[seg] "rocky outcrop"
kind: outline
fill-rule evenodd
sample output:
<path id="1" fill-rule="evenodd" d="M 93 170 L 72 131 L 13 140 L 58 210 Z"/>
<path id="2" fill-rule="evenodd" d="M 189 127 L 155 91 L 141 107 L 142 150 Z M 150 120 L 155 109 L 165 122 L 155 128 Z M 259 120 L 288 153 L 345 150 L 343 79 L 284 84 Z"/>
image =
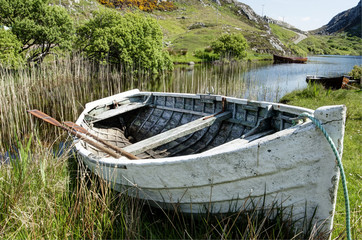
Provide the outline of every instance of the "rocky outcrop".
<path id="1" fill-rule="evenodd" d="M 307 32 L 303 31 L 288 23 L 280 20 L 277 20 L 267 16 L 265 16 L 263 17 L 264 21 L 265 21 L 269 23 L 278 25 L 282 27 L 293 31 L 301 34 L 307 34 Z"/>
<path id="2" fill-rule="evenodd" d="M 263 49 L 257 48 L 253 48 L 254 51 L 261 53 L 271 53 L 286 54 L 287 49 L 284 45 L 277 37 L 273 35 L 267 21 L 263 18 L 254 12 L 254 10 L 249 6 L 236 0 L 224 0 L 226 3 L 234 5 L 238 14 L 242 16 L 244 16 L 250 21 L 255 23 L 260 26 L 258 27 L 261 29 L 265 30 L 267 34 L 263 35 L 259 35 L 268 41 L 268 47 Z"/>
<path id="3" fill-rule="evenodd" d="M 237 9 L 238 14 L 243 15 L 245 15 L 248 19 L 257 23 L 260 23 L 262 20 L 260 16 L 255 13 L 253 9 L 249 6 L 243 3 L 236 1 L 238 0 L 234 0 L 231 2 L 233 2 L 235 6 L 238 10 Z"/>
<path id="4" fill-rule="evenodd" d="M 350 9 L 340 13 L 333 17 L 329 23 L 318 29 L 310 32 L 315 34 L 326 35 L 328 35 L 340 32 L 349 32 L 353 34 L 354 35 L 359 35 L 360 38 L 361 36 L 361 18 L 362 20 L 361 11 L 361 0 L 356 7 Z"/>

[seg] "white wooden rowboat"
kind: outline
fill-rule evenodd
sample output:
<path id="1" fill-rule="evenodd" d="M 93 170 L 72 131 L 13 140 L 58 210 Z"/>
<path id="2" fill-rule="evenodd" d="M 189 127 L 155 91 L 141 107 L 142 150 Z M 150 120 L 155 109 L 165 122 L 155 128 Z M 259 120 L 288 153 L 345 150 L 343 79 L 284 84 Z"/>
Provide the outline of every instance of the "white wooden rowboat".
<path id="1" fill-rule="evenodd" d="M 300 122 L 293 126 L 293 118 L 304 112 L 311 114 L 321 122 L 342 154 L 346 110 L 344 106 L 327 106 L 313 110 L 275 103 L 252 101 L 222 96 L 169 93 L 141 92 L 137 89 L 126 92 L 88 103 L 76 123 L 96 135 L 140 158 L 139 160 L 131 160 L 123 156 L 119 158 L 111 157 L 81 140 L 76 140 L 75 148 L 79 156 L 92 171 L 110 182 L 115 190 L 121 190 L 125 187 L 129 189 L 129 194 L 147 200 L 152 204 L 164 208 L 173 208 L 175 204 L 182 212 L 195 213 L 209 212 L 218 213 L 236 211 L 248 205 L 248 201 L 256 202 L 265 198 L 265 206 L 271 205 L 276 202 L 283 202 L 283 207 L 293 206 L 293 216 L 297 219 L 312 216 L 316 208 L 315 222 L 325 222 L 325 229 L 331 229 L 333 220 L 339 176 L 334 154 L 321 132 L 310 121 Z"/>

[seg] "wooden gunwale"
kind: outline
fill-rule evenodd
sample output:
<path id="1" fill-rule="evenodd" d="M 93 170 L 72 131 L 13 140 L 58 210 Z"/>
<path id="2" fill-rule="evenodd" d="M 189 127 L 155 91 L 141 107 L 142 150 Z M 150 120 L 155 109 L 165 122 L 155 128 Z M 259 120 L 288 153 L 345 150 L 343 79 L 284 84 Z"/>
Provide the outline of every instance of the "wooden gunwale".
<path id="1" fill-rule="evenodd" d="M 289 109 L 284 106 L 281 107 L 275 104 L 266 103 L 233 98 L 226 98 L 210 95 L 169 94 L 158 93 L 154 94 L 147 93 L 136 95 L 139 97 L 147 97 L 147 101 L 142 102 L 148 111 L 144 112 L 138 111 L 137 115 L 128 126 L 129 129 L 134 129 L 131 135 L 138 141 L 125 147 L 132 149 L 132 146 L 140 146 L 148 141 L 152 141 L 160 135 L 165 137 L 165 132 L 171 131 L 172 129 L 181 127 L 180 122 L 184 122 L 186 116 L 193 118 L 192 116 L 211 116 L 216 115 L 204 111 L 216 111 L 221 108 L 220 104 L 223 103 L 223 108 L 230 112 L 231 115 L 216 127 L 201 130 L 196 130 L 186 134 L 182 134 L 171 141 L 164 143 L 159 142 L 155 145 L 151 144 L 152 147 L 148 147 L 143 150 L 142 156 L 155 158 L 157 157 L 174 156 L 180 153 L 194 154 L 223 144 L 236 138 L 244 137 L 249 132 L 248 136 L 254 134 L 254 130 L 261 131 L 256 128 L 262 118 L 266 113 L 261 109 L 278 110 L 277 120 L 279 130 L 284 129 L 285 121 L 290 125 L 290 117 L 284 115 L 280 110 Z M 177 112 L 181 114 L 177 124 L 171 121 Z M 223 131 L 227 129 L 228 133 L 218 137 L 220 131 Z M 169 116 L 164 117 L 165 111 L 170 111 Z M 235 135 L 235 130 L 239 131 L 240 135 Z M 141 154 L 141 152 L 136 152 L 135 155 Z M 198 108 L 195 101 L 198 101 Z M 147 116 L 142 116 L 142 114 L 147 114 Z M 123 98 L 122 102 L 127 101 Z M 187 102 L 186 97 L 190 99 Z M 136 102 L 130 102 L 131 105 Z M 229 106 L 225 105 L 226 101 Z M 128 105 L 120 105 L 123 107 Z M 185 122 L 192 121 L 191 119 Z M 198 131 L 201 133 L 195 134 Z M 192 147 L 192 150 L 187 150 Z"/>

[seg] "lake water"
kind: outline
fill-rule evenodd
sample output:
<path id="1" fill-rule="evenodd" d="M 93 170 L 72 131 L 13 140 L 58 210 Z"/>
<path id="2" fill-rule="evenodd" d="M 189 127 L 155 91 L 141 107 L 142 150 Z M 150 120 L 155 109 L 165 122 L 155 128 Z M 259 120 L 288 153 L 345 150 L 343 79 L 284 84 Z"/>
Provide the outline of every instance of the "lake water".
<path id="1" fill-rule="evenodd" d="M 307 75 L 329 76 L 345 75 L 352 70 L 353 66 L 362 64 L 362 56 L 314 56 L 308 58 L 307 64 L 273 64 L 270 62 L 237 64 L 233 63 L 221 65 L 176 66 L 172 77 L 160 84 L 157 90 L 173 92 L 203 93 L 212 92 L 216 94 L 266 101 L 279 101 L 280 98 L 291 91 L 307 87 L 306 78 Z"/>

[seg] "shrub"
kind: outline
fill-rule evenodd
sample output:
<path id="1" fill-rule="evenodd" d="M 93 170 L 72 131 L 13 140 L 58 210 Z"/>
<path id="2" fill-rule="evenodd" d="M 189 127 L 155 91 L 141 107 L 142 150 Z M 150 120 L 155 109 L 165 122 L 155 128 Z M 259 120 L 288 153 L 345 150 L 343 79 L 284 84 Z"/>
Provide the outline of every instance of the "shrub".
<path id="1" fill-rule="evenodd" d="M 362 79 L 362 65 L 358 66 L 359 65 L 355 65 L 349 74 L 353 79 Z"/>
<path id="2" fill-rule="evenodd" d="M 140 15 L 129 13 L 123 16 L 116 11 L 109 9 L 105 9 L 95 13 L 94 18 L 89 20 L 80 27 L 77 32 L 77 47 L 91 59 L 104 63 L 122 64 L 129 67 L 148 69 L 155 73 L 163 69 L 172 69 L 172 64 L 168 52 L 162 49 L 162 41 L 163 37 L 162 32 L 156 20 L 148 17 L 147 18 Z"/>
<path id="3" fill-rule="evenodd" d="M 245 58 L 247 54 L 246 50 L 247 46 L 247 42 L 243 35 L 239 33 L 235 34 L 224 34 L 222 35 L 216 40 L 211 44 L 211 46 L 215 53 L 220 54 L 221 58 L 232 58 L 240 59 Z"/>
<path id="4" fill-rule="evenodd" d="M 214 61 L 219 58 L 219 55 L 216 54 L 209 51 L 208 52 L 208 48 L 207 47 L 204 51 L 200 50 L 195 51 L 195 57 L 196 57 L 203 60 L 203 61 L 210 62 Z"/>
<path id="5" fill-rule="evenodd" d="M 0 28 L 0 63 L 5 65 L 9 65 L 12 67 L 16 67 L 23 61 L 22 57 L 19 53 L 21 49 L 21 43 L 17 38 L 11 31 Z"/>

